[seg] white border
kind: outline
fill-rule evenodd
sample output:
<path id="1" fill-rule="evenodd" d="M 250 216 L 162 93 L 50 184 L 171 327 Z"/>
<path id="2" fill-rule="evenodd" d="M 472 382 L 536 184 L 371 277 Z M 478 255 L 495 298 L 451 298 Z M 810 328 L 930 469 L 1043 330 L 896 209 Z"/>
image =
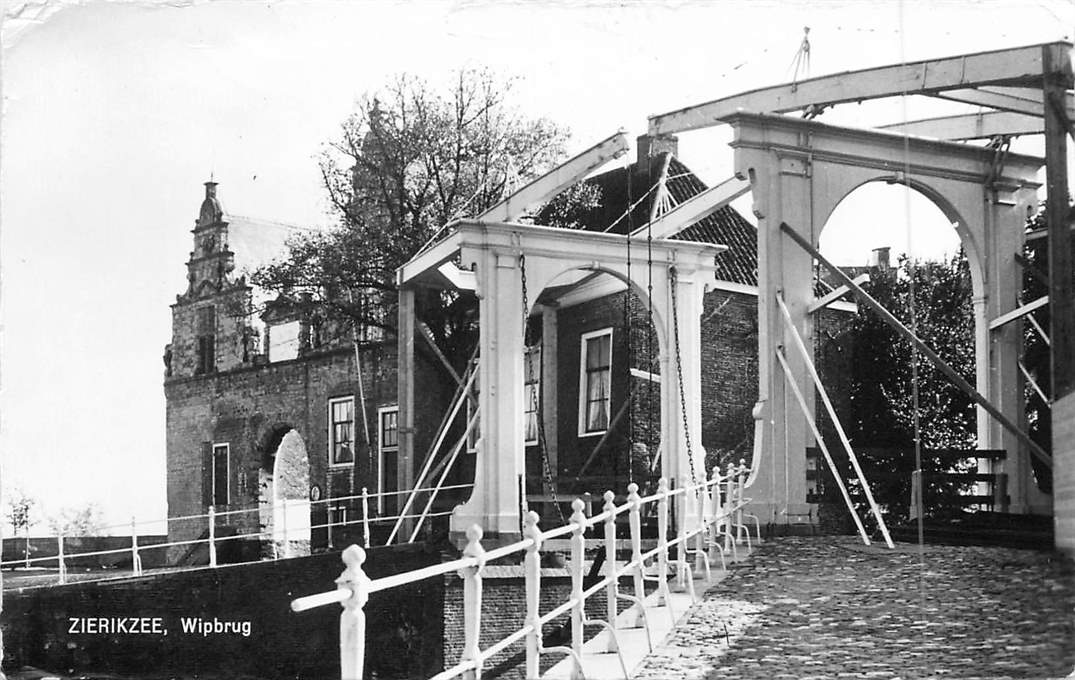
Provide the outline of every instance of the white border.
<path id="1" fill-rule="evenodd" d="M 607 327 L 602 329 L 581 334 L 579 343 L 580 355 L 579 368 L 580 372 L 578 398 L 578 438 L 587 437 L 604 434 L 608 429 L 590 431 L 586 431 L 586 397 L 587 393 L 586 388 L 586 344 L 589 339 L 606 335 L 610 337 L 608 362 L 609 368 L 609 375 L 607 416 L 611 425 L 612 370 L 613 348 L 613 327 Z"/>

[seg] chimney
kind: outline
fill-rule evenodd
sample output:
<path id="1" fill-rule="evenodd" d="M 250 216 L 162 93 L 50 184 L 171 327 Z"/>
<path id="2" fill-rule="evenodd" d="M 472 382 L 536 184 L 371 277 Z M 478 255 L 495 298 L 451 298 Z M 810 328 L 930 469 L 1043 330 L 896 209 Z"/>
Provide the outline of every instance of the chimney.
<path id="1" fill-rule="evenodd" d="M 637 161 L 640 163 L 649 158 L 654 157 L 664 152 L 668 152 L 675 157 L 678 153 L 678 137 L 671 135 L 661 135 L 654 137 L 647 135 L 639 135 L 636 140 Z"/>
<path id="2" fill-rule="evenodd" d="M 890 247 L 880 247 L 872 250 L 870 266 L 883 270 L 888 270 L 890 267 Z"/>

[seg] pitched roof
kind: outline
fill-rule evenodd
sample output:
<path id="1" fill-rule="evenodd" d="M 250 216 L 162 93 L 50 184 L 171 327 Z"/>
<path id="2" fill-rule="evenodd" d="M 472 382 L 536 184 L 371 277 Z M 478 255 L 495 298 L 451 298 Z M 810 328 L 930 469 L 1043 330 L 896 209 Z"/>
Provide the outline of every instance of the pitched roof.
<path id="1" fill-rule="evenodd" d="M 654 187 L 660 181 L 661 171 L 667 157 L 669 162 L 666 186 L 672 205 L 677 205 L 706 190 L 707 186 L 680 161 L 665 152 L 648 158 L 648 162 L 634 163 L 627 168 L 618 168 L 585 180 L 601 189 L 600 205 L 582 215 L 579 219 L 585 230 L 625 234 L 646 224 L 658 192 Z M 728 250 L 717 256 L 716 279 L 751 286 L 757 286 L 757 230 L 730 206 L 726 206 L 675 235 L 672 239 L 728 245 Z M 631 203 L 637 203 L 628 216 L 623 215 Z"/>

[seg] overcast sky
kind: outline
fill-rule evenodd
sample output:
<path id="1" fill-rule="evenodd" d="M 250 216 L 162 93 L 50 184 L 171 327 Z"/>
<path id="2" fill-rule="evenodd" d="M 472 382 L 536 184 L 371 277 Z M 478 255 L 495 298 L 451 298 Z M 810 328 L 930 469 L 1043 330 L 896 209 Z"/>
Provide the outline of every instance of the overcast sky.
<path id="1" fill-rule="evenodd" d="M 314 157 L 363 93 L 378 88 L 392 74 L 406 71 L 439 83 L 460 66 L 486 66 L 516 78 L 515 102 L 533 116 L 546 116 L 573 130 L 573 153 L 624 127 L 632 138 L 645 130 L 647 115 L 786 80 L 805 25 L 810 27 L 812 75 L 931 57 L 1068 39 L 1075 24 L 1072 2 L 904 2 L 883 2 L 435 2 L 423 3 L 218 2 L 186 6 L 88 2 L 35 17 L 25 13 L 4 25 L 2 153 L 0 160 L 0 260 L 3 331 L 0 442 L 5 490 L 21 485 L 50 511 L 97 501 L 110 521 L 165 515 L 165 446 L 162 351 L 171 334 L 170 305 L 185 286 L 185 266 L 204 183 L 213 172 L 226 211 L 311 227 L 329 223 Z M 902 201 L 864 190 L 843 204 L 828 233 L 846 235 L 825 246 L 840 262 L 862 264 L 872 246 L 891 245 L 900 252 L 906 222 L 900 210 L 865 233 L 862 220 L 884 199 L 902 209 Z M 709 182 L 720 181 L 732 173 L 726 132 L 683 134 L 679 154 Z M 934 234 L 913 238 L 926 255 L 954 247 L 956 237 L 924 199 L 912 207 L 912 222 Z M 821 120 L 846 124 L 897 122 L 903 114 L 898 105 L 839 108 Z M 948 111 L 943 106 L 910 104 L 910 117 Z"/>

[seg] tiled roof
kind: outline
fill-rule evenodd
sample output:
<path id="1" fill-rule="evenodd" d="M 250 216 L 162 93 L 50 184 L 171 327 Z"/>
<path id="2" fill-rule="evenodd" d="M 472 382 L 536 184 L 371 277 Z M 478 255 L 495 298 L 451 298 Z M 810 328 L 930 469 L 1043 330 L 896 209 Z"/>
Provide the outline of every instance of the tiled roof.
<path id="1" fill-rule="evenodd" d="M 659 180 L 667 152 L 648 158 L 648 163 L 635 163 L 626 168 L 618 168 L 585 180 L 601 188 L 600 206 L 589 211 L 579 219 L 586 230 L 623 234 L 642 226 L 648 221 L 656 190 L 650 191 Z M 674 239 L 727 245 L 729 250 L 717 256 L 716 279 L 751 286 L 757 286 L 757 230 L 730 206 L 726 206 L 677 234 Z M 673 207 L 709 188 L 681 162 L 673 156 L 669 161 L 667 187 Z M 622 216 L 632 202 L 639 202 L 628 216 Z"/>

